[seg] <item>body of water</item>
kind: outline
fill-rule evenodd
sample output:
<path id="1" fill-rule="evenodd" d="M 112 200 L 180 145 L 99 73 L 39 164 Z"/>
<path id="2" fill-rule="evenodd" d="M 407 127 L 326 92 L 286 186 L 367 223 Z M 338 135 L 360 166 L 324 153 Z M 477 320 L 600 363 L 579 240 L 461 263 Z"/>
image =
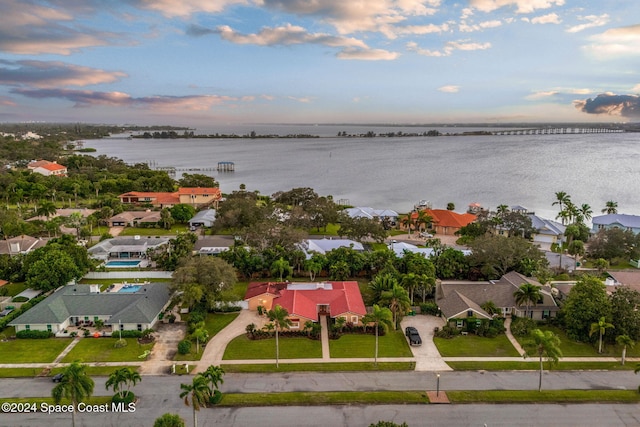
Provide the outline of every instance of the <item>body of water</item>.
<path id="1" fill-rule="evenodd" d="M 336 201 L 343 199 L 352 205 L 408 211 L 420 200 L 429 200 L 435 208 L 445 208 L 448 202 L 453 202 L 458 212 L 464 212 L 470 203 L 476 202 L 487 208 L 495 209 L 499 204 L 520 205 L 553 220 L 559 210 L 554 206 L 555 192 L 566 191 L 576 205 L 589 204 L 597 216 L 608 200 L 618 201 L 619 213 L 640 214 L 640 199 L 636 191 L 640 183 L 640 133 L 607 133 L 570 135 L 450 136 L 433 137 L 349 138 L 328 137 L 307 139 L 196 139 L 152 140 L 111 138 L 85 141 L 85 146 L 97 149 L 95 154 L 121 158 L 128 163 L 146 162 L 153 166 L 174 167 L 214 176 L 219 182 L 222 192 L 231 192 L 245 183 L 247 190 L 268 194 L 297 187 L 311 187 L 322 195 L 332 195 Z M 287 131 L 280 128 L 271 133 L 309 133 L 320 126 L 297 126 Z M 214 169 L 220 161 L 235 161 L 235 172 L 219 173 Z M 336 127 L 320 132 L 335 135 L 342 129 L 348 133 L 356 133 L 354 127 Z M 402 128 L 403 132 L 428 131 L 427 128 Z M 397 130 L 373 128 L 377 133 Z M 235 130 L 240 135 L 246 130 Z M 211 169 L 199 172 L 194 169 Z"/>

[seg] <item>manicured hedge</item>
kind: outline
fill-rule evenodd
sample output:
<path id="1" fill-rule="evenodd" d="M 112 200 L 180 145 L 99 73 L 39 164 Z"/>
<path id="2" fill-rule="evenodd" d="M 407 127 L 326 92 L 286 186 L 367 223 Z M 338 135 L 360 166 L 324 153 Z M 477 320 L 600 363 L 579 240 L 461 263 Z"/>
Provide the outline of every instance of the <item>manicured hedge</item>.
<path id="1" fill-rule="evenodd" d="M 142 331 L 132 330 L 125 330 L 121 331 L 115 331 L 112 333 L 112 337 L 117 339 L 124 338 L 141 338 L 142 336 Z"/>
<path id="2" fill-rule="evenodd" d="M 34 330 L 21 330 L 16 333 L 16 338 L 31 339 L 46 339 L 54 336 L 53 332 L 48 331 Z"/>

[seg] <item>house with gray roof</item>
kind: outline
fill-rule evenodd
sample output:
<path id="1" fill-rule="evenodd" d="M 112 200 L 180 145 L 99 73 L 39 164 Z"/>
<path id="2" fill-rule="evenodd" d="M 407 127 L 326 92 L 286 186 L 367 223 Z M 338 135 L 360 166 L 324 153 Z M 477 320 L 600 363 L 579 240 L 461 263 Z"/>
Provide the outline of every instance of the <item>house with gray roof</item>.
<path id="1" fill-rule="evenodd" d="M 361 218 L 374 219 L 382 221 L 387 221 L 391 226 L 396 225 L 399 216 L 397 212 L 387 209 L 374 209 L 370 207 L 354 207 L 352 208 L 345 209 L 345 213 L 352 218 Z"/>
<path id="2" fill-rule="evenodd" d="M 26 254 L 44 246 L 47 244 L 47 240 L 26 235 L 22 235 L 16 237 L 0 240 L 0 254 L 14 256 L 22 254 Z"/>
<path id="3" fill-rule="evenodd" d="M 67 285 L 60 288 L 51 295 L 9 323 L 18 332 L 24 330 L 32 330 L 49 331 L 58 335 L 63 335 L 63 331 L 69 327 L 84 324 L 91 324 L 98 320 L 103 321 L 105 326 L 110 327 L 112 333 L 118 330 L 137 330 L 141 331 L 153 327 L 159 319 L 159 315 L 165 310 L 170 300 L 169 283 L 145 283 L 123 287 L 117 292 L 100 292 L 100 285 Z"/>
<path id="4" fill-rule="evenodd" d="M 600 231 L 600 230 L 617 228 L 622 230 L 631 231 L 636 235 L 640 233 L 640 216 L 624 214 L 608 214 L 606 215 L 597 216 L 592 218 L 592 226 L 591 233 L 594 234 Z"/>
<path id="5" fill-rule="evenodd" d="M 443 281 L 438 284 L 436 290 L 436 301 L 446 321 L 456 321 L 458 327 L 462 327 L 466 318 L 492 318 L 489 314 L 480 307 L 485 303 L 491 301 L 501 310 L 503 318 L 509 315 L 522 317 L 526 316 L 537 320 L 541 320 L 555 316 L 559 309 L 553 297 L 550 286 L 543 286 L 538 282 L 516 272 L 509 272 L 496 281 L 479 282 L 459 281 Z M 539 287 L 542 298 L 535 306 L 530 306 L 528 312 L 526 307 L 516 304 L 514 294 L 521 285 L 526 283 L 531 284 Z"/>
<path id="6" fill-rule="evenodd" d="M 535 243 L 542 249 L 549 250 L 553 244 L 560 244 L 564 242 L 564 235 L 566 228 L 566 226 L 558 222 L 542 218 L 536 215 L 529 215 L 532 222 L 532 226 L 536 231 L 532 236 L 534 245 Z"/>
<path id="7" fill-rule="evenodd" d="M 325 238 L 321 239 L 308 239 L 299 244 L 299 246 L 305 253 L 307 259 L 310 259 L 313 253 L 325 254 L 331 251 L 342 247 L 351 248 L 356 251 L 364 252 L 364 246 L 359 242 L 347 239 L 330 239 Z"/>
<path id="8" fill-rule="evenodd" d="M 166 237 L 138 236 L 130 237 L 117 237 L 104 240 L 89 248 L 88 253 L 90 257 L 101 260 L 118 259 L 146 258 L 147 251 L 154 251 L 168 245 L 170 238 Z"/>
<path id="9" fill-rule="evenodd" d="M 216 209 L 207 209 L 197 212 L 189 221 L 189 227 L 204 227 L 208 228 L 212 227 L 216 219 Z"/>

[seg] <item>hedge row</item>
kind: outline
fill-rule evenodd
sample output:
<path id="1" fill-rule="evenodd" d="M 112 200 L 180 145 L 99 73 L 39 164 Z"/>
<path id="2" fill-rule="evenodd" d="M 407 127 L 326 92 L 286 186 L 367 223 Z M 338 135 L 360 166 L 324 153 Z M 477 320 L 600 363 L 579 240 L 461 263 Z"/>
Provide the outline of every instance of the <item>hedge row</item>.
<path id="1" fill-rule="evenodd" d="M 46 339 L 54 336 L 53 332 L 48 331 L 36 330 L 21 330 L 16 333 L 16 338 L 27 339 Z"/>

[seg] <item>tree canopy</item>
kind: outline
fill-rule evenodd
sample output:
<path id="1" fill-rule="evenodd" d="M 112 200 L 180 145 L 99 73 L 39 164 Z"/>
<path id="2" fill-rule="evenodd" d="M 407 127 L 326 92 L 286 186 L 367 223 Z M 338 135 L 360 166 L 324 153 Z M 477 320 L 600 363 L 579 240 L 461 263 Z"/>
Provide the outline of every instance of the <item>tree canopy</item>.
<path id="1" fill-rule="evenodd" d="M 598 277 L 585 275 L 579 278 L 576 284 L 572 288 L 564 304 L 561 309 L 562 318 L 567 332 L 570 338 L 580 341 L 586 342 L 590 340 L 589 332 L 593 323 L 597 323 L 602 317 L 611 318 L 611 303 L 606 293 L 605 286 Z"/>

